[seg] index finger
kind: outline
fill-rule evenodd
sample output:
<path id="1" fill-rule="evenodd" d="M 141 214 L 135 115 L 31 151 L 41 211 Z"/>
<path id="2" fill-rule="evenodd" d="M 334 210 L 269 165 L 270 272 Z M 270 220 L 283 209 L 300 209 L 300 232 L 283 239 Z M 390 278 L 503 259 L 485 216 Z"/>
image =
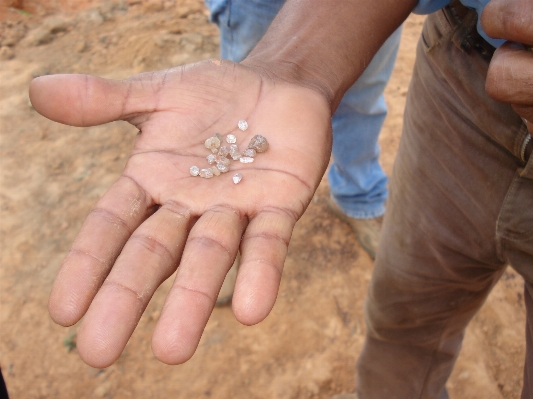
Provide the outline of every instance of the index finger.
<path id="1" fill-rule="evenodd" d="M 515 42 L 533 45 L 533 2 L 530 0 L 491 0 L 484 9 L 481 16 L 481 25 L 488 36 Z"/>

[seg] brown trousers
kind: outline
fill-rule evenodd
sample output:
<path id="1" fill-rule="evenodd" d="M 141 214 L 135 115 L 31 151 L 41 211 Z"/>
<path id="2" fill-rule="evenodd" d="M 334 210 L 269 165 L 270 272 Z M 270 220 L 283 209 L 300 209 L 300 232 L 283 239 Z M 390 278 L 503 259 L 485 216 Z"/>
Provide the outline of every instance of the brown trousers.
<path id="1" fill-rule="evenodd" d="M 448 399 L 445 385 L 458 355 L 466 326 L 481 306 L 508 264 L 515 268 L 526 280 L 527 344 L 523 398 L 533 398 L 533 155 L 527 162 L 521 159 L 521 149 L 528 132 L 520 117 L 509 106 L 489 99 L 484 89 L 489 57 L 465 43 L 475 25 L 470 17 L 462 21 L 448 8 L 428 16 L 417 51 L 417 59 L 408 98 L 401 142 L 391 181 L 391 192 L 381 240 L 366 306 L 367 338 L 358 366 L 357 392 L 360 399 Z"/>

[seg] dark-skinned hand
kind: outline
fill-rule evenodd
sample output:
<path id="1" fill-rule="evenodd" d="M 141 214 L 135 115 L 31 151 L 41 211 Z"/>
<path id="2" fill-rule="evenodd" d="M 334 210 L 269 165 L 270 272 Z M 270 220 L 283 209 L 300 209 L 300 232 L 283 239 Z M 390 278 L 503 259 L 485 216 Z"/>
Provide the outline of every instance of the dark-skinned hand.
<path id="1" fill-rule="evenodd" d="M 168 70 L 141 74 L 121 82 L 82 75 L 55 75 L 36 78 L 30 85 L 30 98 L 35 109 L 49 119 L 72 126 L 91 126 L 118 120 L 128 121 L 140 130 L 123 174 L 91 210 L 59 271 L 50 296 L 49 308 L 52 319 L 62 326 L 72 325 L 84 317 L 79 330 L 77 345 L 82 360 L 94 367 L 107 367 L 120 356 L 155 290 L 177 270 L 177 275 L 169 292 L 153 334 L 152 349 L 157 359 L 169 364 L 183 363 L 193 355 L 214 306 L 218 291 L 239 250 L 242 256 L 233 301 L 233 312 L 240 322 L 247 325 L 258 323 L 268 315 L 274 304 L 293 227 L 310 202 L 329 161 L 331 142 L 330 107 L 324 96 L 311 89 L 289 83 L 253 69 L 226 61 L 213 60 Z M 190 176 L 189 169 L 192 165 L 207 166 L 205 140 L 215 134 L 236 134 L 241 151 L 253 135 L 260 134 L 267 138 L 270 148 L 249 165 L 232 161 L 230 172 L 208 179 Z M 246 119 L 250 127 L 244 132 L 237 129 L 237 121 Z M 232 183 L 232 175 L 239 171 L 244 177 L 238 185 Z"/>

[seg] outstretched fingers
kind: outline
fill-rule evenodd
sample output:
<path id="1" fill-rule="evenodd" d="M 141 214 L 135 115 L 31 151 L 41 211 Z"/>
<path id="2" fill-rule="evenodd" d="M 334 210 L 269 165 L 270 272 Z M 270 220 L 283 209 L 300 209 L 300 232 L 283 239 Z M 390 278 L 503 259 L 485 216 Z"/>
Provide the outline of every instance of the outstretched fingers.
<path id="1" fill-rule="evenodd" d="M 277 208 L 263 210 L 250 221 L 241 244 L 241 264 L 238 275 L 233 300 L 233 311 L 237 319 L 243 324 L 252 325 L 260 322 L 267 316 L 273 307 L 276 299 L 281 278 L 284 263 L 287 253 L 289 241 L 295 224 L 297 220 L 297 216 L 289 211 Z"/>
<path id="2" fill-rule="evenodd" d="M 190 221 L 188 211 L 176 204 L 170 203 L 164 205 L 137 228 L 124 247 L 113 268 L 96 295 L 83 321 L 78 334 L 78 350 L 82 358 L 86 363 L 95 367 L 106 367 L 113 363 L 121 354 L 155 290 L 176 270 L 186 239 Z"/>
<path id="3" fill-rule="evenodd" d="M 52 289 L 49 301 L 49 311 L 52 318 L 56 323 L 65 326 L 73 325 L 84 315 L 97 292 L 133 231 L 153 212 L 153 205 L 142 188 L 129 178 L 121 176 L 98 202 L 85 221 L 67 256 L 60 267 Z"/>
<path id="4" fill-rule="evenodd" d="M 218 294 L 226 274 L 230 268 L 237 254 L 239 244 L 247 221 L 237 210 L 227 207 L 217 207 L 206 211 L 195 224 L 189 235 L 182 257 L 174 283 L 169 292 L 153 335 L 152 349 L 156 357 L 161 361 L 168 364 L 179 364 L 188 360 L 194 353 L 213 308 Z"/>

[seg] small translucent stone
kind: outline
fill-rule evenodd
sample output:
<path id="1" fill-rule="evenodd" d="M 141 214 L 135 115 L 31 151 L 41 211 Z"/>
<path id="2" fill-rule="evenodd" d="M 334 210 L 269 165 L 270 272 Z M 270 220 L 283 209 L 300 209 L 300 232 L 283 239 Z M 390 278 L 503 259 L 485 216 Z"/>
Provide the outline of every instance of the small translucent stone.
<path id="1" fill-rule="evenodd" d="M 235 144 L 237 140 L 235 135 L 231 134 L 228 134 L 226 137 L 226 139 L 227 143 L 231 144 Z"/>
<path id="2" fill-rule="evenodd" d="M 193 176 L 198 176 L 200 171 L 198 167 L 196 166 L 192 166 L 190 169 L 190 174 Z"/>
<path id="3" fill-rule="evenodd" d="M 238 128 L 242 131 L 246 131 L 248 127 L 248 123 L 244 120 L 239 120 L 238 123 Z"/>
<path id="4" fill-rule="evenodd" d="M 221 172 L 217 167 L 212 167 L 211 169 L 213 173 L 214 176 L 218 176 L 222 173 Z"/>
<path id="5" fill-rule="evenodd" d="M 225 157 L 229 154 L 230 151 L 228 147 L 224 145 L 219 148 L 218 153 L 220 156 Z"/>
<path id="6" fill-rule="evenodd" d="M 215 161 L 216 161 L 217 164 L 221 163 L 222 164 L 229 166 L 230 162 L 229 158 L 217 156 Z"/>
<path id="7" fill-rule="evenodd" d="M 254 158 L 250 157 L 242 157 L 238 160 L 242 163 L 252 163 L 254 160 Z"/>
<path id="8" fill-rule="evenodd" d="M 230 153 L 229 153 L 233 160 L 238 160 L 241 156 L 241 155 L 236 144 L 231 144 L 230 147 Z"/>
<path id="9" fill-rule="evenodd" d="M 210 168 L 208 169 L 201 169 L 199 173 L 199 176 L 205 178 L 212 178 L 213 176 L 213 172 Z"/>
<path id="10" fill-rule="evenodd" d="M 213 154 L 209 154 L 206 158 L 208 163 L 211 165 L 212 164 L 216 162 L 217 156 L 218 155 Z"/>
<path id="11" fill-rule="evenodd" d="M 248 146 L 248 148 L 249 148 L 253 149 L 259 153 L 265 152 L 269 147 L 269 146 L 268 142 L 264 136 L 259 135 L 255 135 L 251 140 Z"/>
<path id="12" fill-rule="evenodd" d="M 229 167 L 230 166 L 220 163 L 216 165 L 216 167 L 220 172 L 225 173 L 229 171 Z"/>
<path id="13" fill-rule="evenodd" d="M 245 157 L 249 157 L 254 158 L 256 155 L 256 150 L 253 149 L 253 148 L 249 148 L 245 150 L 244 150 L 242 154 Z"/>
<path id="14" fill-rule="evenodd" d="M 242 179 L 242 174 L 238 173 L 236 174 L 232 177 L 234 184 L 238 184 Z"/>
<path id="15" fill-rule="evenodd" d="M 221 140 L 216 136 L 214 136 L 207 139 L 204 144 L 206 148 L 212 150 L 210 151 L 214 152 L 218 151 L 219 146 L 220 148 Z"/>

